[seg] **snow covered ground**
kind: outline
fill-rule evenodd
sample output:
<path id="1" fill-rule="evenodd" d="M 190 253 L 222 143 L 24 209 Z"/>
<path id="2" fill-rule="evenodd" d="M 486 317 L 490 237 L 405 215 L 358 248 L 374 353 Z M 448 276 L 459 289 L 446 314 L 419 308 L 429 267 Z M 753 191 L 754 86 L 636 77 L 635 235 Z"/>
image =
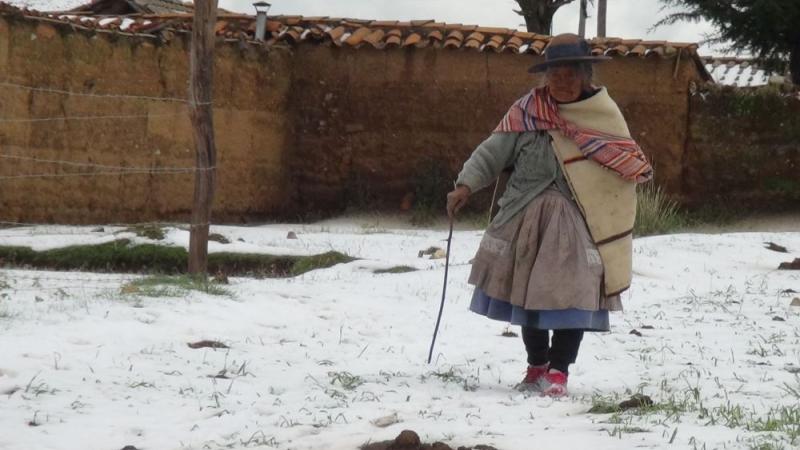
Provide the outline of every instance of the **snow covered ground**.
<path id="1" fill-rule="evenodd" d="M 441 440 L 453 445 L 491 444 L 500 449 L 745 448 L 798 448 L 800 441 L 800 308 L 788 306 L 800 287 L 800 272 L 775 270 L 779 263 L 800 256 L 800 233 L 683 234 L 635 240 L 635 285 L 625 297 L 627 311 L 612 316 L 613 332 L 587 335 L 570 380 L 571 397 L 560 400 L 521 395 L 510 388 L 522 378 L 525 366 L 521 339 L 500 336 L 507 327 L 466 311 L 472 291 L 465 281 L 481 232 L 457 231 L 454 236 L 447 300 L 433 365 L 425 362 L 442 289 L 443 261 L 417 258 L 418 251 L 433 245 L 444 246 L 446 231 L 388 229 L 339 223 L 316 226 L 212 227 L 233 241 L 227 245 L 212 243 L 211 250 L 305 254 L 337 250 L 361 259 L 287 280 L 231 279 L 230 297 L 194 292 L 177 297 L 146 298 L 120 289 L 137 276 L 2 269 L 0 277 L 0 450 L 118 449 L 131 444 L 140 449 L 221 449 L 225 448 L 352 449 L 364 443 L 394 438 L 402 429 L 415 429 L 426 442 Z M 93 233 L 90 226 L 0 229 L 0 245 L 32 245 L 39 249 L 112 240 L 115 228 Z M 623 400 L 638 392 L 651 396 L 658 406 L 647 411 L 590 415 L 592 406 Z M 191 349 L 186 344 L 204 339 L 227 343 L 231 349 Z M 171 229 L 165 242 L 187 246 L 188 232 Z M 373 270 L 409 265 L 420 270 L 401 274 L 375 274 Z M 795 251 L 787 255 L 763 249 L 762 242 L 773 241 Z M 372 421 L 394 415 L 399 423 L 380 428 Z M 289 230 L 297 231 L 299 240 L 285 239 Z"/>

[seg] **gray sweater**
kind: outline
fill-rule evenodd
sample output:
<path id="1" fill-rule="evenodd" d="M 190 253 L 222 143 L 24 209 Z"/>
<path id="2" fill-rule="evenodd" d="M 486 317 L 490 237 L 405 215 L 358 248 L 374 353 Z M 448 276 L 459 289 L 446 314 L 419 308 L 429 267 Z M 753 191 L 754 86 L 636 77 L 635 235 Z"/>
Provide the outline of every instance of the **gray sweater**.
<path id="1" fill-rule="evenodd" d="M 514 170 L 508 181 L 506 190 L 498 202 L 500 209 L 491 224 L 502 225 L 519 213 L 537 196 L 552 185 L 572 200 L 572 194 L 553 151 L 550 135 L 546 132 L 524 132 L 522 133 L 493 133 L 479 145 L 464 165 L 456 184 L 468 186 L 473 193 L 485 187 L 494 181 L 504 169 L 513 166 Z"/>

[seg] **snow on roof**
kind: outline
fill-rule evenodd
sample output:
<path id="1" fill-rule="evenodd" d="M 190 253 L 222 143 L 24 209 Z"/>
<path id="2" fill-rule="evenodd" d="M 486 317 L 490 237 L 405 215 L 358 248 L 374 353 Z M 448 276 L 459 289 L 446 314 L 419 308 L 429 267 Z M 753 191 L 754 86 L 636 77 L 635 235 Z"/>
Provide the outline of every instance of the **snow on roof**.
<path id="1" fill-rule="evenodd" d="M 770 74 L 766 72 L 755 64 L 751 59 L 732 57 L 710 57 L 703 58 L 706 69 L 711 75 L 716 83 L 726 85 L 741 87 L 749 87 L 762 86 L 768 84 Z"/>
<path id="2" fill-rule="evenodd" d="M 92 2 L 89 0 L 3 0 L 3 2 L 19 8 L 25 8 L 40 11 L 66 11 Z"/>

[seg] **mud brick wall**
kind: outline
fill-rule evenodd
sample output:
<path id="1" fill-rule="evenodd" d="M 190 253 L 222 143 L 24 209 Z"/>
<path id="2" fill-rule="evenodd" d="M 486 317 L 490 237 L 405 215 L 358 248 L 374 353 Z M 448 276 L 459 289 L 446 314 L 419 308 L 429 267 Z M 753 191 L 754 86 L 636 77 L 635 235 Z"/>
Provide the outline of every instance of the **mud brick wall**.
<path id="1" fill-rule="evenodd" d="M 0 86 L 0 118 L 9 120 L 91 116 L 143 116 L 134 118 L 99 120 L 57 120 L 37 122 L 0 121 L 0 153 L 44 160 L 62 160 L 104 165 L 152 168 L 194 167 L 193 135 L 185 103 L 165 101 L 78 96 Z M 214 221 L 235 222 L 254 217 L 267 217 L 284 207 L 289 180 L 284 169 L 289 131 L 287 98 L 290 87 L 290 54 L 286 50 L 269 52 L 220 44 L 215 69 L 215 127 L 218 150 L 218 181 L 213 217 Z M 0 19 L 0 80 L 16 84 L 90 93 L 186 98 L 188 73 L 188 41 L 180 36 L 163 45 L 154 39 L 75 32 L 67 28 L 20 20 Z M 67 166 L 24 159 L 0 159 L 0 175 L 49 174 L 51 178 L 0 179 L 0 220 L 23 222 L 94 223 L 188 220 L 192 203 L 193 174 L 142 174 L 82 176 L 65 176 L 69 172 L 104 171 L 93 167 Z"/>
<path id="2" fill-rule="evenodd" d="M 800 207 L 800 100 L 770 91 L 748 92 L 725 88 L 704 90 L 691 97 L 690 133 L 684 169 L 683 195 L 687 203 L 693 206 L 702 206 L 707 203 L 732 205 L 757 209 L 780 209 Z"/>
<path id="3" fill-rule="evenodd" d="M 464 160 L 493 129 L 511 103 L 541 81 L 526 71 L 540 57 L 464 49 L 421 48 L 397 49 L 351 48 L 307 43 L 267 49 L 235 43 L 219 43 L 215 71 L 215 126 L 218 149 L 218 183 L 212 217 L 216 223 L 271 219 L 282 220 L 334 214 L 352 206 L 398 210 L 402 200 L 424 183 L 444 194 Z M 0 119 L 29 119 L 100 115 L 144 116 L 126 119 L 19 122 L 0 121 L 0 153 L 40 159 L 147 168 L 194 167 L 193 141 L 186 105 L 179 102 L 74 96 L 0 86 Z M 6 16 L 0 20 L 0 80 L 24 85 L 91 93 L 186 98 L 189 36 L 178 34 L 166 42 L 151 38 L 77 31 L 65 26 Z M 138 174 L 71 177 L 65 173 L 96 170 L 20 159 L 0 159 L 0 220 L 23 222 L 92 223 L 188 220 L 193 188 L 193 174 Z M 596 67 L 596 80 L 607 87 L 627 118 L 632 133 L 656 165 L 658 181 L 674 194 L 684 193 L 690 85 L 699 78 L 693 60 L 653 57 L 620 57 Z M 53 174 L 52 178 L 1 178 L 26 174 Z"/>
<path id="4" fill-rule="evenodd" d="M 539 57 L 432 48 L 384 51 L 366 48 L 358 50 L 302 44 L 295 53 L 291 103 L 297 106 L 293 118 L 295 125 L 295 150 L 292 168 L 298 203 L 308 210 L 343 207 L 357 195 L 382 201 L 382 207 L 397 207 L 431 165 L 444 166 L 453 177 L 475 147 L 489 135 L 512 103 L 541 81 L 526 71 Z M 656 58 L 620 58 L 596 66 L 596 80 L 607 87 L 627 118 L 632 133 L 655 163 L 659 181 L 671 192 L 680 192 L 688 114 L 688 89 L 697 72 L 688 58 L 676 67 L 676 60 Z M 442 191 L 447 190 L 449 181 L 442 180 Z"/>

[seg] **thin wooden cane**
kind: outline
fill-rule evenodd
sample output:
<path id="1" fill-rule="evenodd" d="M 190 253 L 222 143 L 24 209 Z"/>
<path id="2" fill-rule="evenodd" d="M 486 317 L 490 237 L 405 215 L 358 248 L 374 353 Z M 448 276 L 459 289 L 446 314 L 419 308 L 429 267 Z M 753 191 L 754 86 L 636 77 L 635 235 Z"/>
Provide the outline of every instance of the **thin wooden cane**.
<path id="1" fill-rule="evenodd" d="M 451 216 L 449 224 L 449 233 L 447 241 L 447 245 L 445 267 L 444 279 L 441 302 L 435 327 L 430 347 L 427 363 L 431 363 L 433 351 L 440 324 L 444 306 L 446 293 L 449 265 L 449 260 L 453 230 L 454 221 Z"/>
<path id="2" fill-rule="evenodd" d="M 493 207 L 495 203 L 498 190 L 499 186 L 500 178 L 499 176 L 496 181 L 489 209 L 487 221 L 487 229 L 490 224 L 491 224 L 493 211 Z"/>

